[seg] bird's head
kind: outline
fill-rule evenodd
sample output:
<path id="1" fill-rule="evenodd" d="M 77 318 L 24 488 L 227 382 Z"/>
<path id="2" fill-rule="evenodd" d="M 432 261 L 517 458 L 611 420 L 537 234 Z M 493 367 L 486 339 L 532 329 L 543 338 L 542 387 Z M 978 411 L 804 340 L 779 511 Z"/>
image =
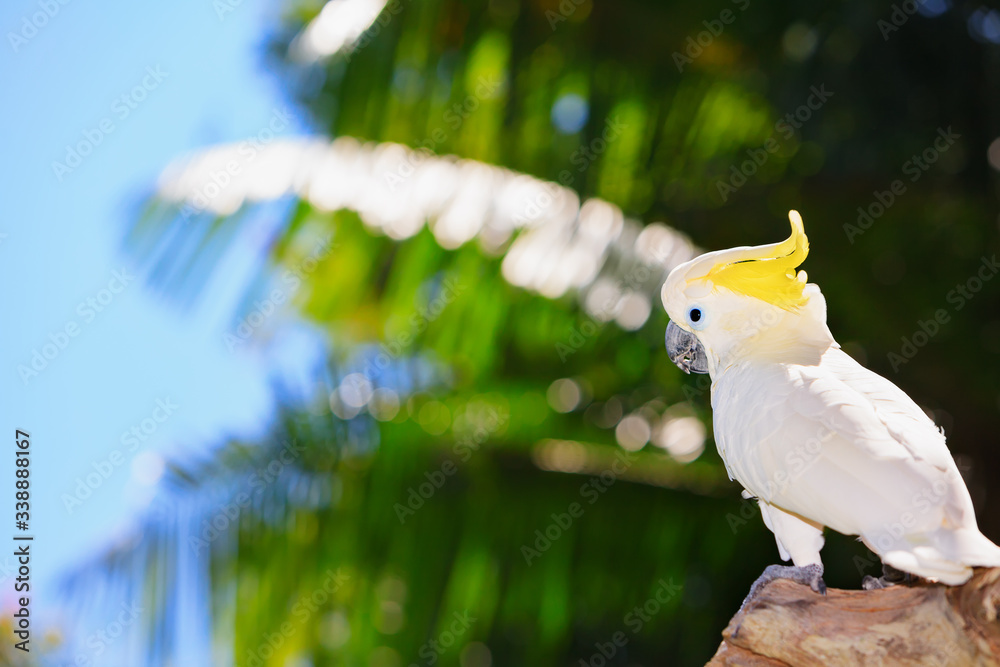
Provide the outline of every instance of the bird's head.
<path id="1" fill-rule="evenodd" d="M 791 235 L 786 241 L 755 247 L 739 247 L 704 254 L 676 267 L 669 275 L 662 288 L 662 301 L 671 321 L 666 331 L 666 347 L 671 360 L 687 373 L 715 373 L 747 354 L 778 356 L 800 353 L 804 346 L 833 342 L 825 323 L 826 316 L 825 303 L 818 287 L 807 283 L 805 272 L 795 270 L 806 258 L 809 248 L 801 217 L 796 211 L 790 211 Z"/>

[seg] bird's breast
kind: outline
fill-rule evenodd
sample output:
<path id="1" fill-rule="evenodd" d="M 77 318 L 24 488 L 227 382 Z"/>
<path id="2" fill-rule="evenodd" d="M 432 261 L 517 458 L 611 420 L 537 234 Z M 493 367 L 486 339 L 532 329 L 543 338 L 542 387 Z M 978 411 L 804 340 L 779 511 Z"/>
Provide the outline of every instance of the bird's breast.
<path id="1" fill-rule="evenodd" d="M 795 385 L 787 370 L 776 363 L 757 367 L 748 364 L 731 366 L 717 378 L 712 391 L 713 423 L 717 448 L 730 476 L 759 497 L 766 497 L 768 488 L 774 488 L 773 472 L 783 465 L 782 442 L 786 441 L 785 433 L 793 416 L 787 403 Z"/>

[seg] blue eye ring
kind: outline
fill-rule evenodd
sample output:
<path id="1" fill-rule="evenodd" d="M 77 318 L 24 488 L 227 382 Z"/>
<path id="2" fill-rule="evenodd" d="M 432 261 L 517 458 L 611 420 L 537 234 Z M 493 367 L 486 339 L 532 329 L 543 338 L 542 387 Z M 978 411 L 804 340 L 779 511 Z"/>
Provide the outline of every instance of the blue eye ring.
<path id="1" fill-rule="evenodd" d="M 686 318 L 688 323 L 694 330 L 702 330 L 706 325 L 708 318 L 704 308 L 696 304 L 687 309 Z"/>

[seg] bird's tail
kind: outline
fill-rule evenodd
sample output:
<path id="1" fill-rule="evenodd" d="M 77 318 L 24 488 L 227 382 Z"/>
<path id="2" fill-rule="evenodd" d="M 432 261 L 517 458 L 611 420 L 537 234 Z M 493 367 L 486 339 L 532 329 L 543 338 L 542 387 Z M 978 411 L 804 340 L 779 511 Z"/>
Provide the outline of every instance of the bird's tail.
<path id="1" fill-rule="evenodd" d="M 932 533 L 906 535 L 895 547 L 880 554 L 883 561 L 895 568 L 949 585 L 959 585 L 965 583 L 972 575 L 972 567 L 1000 567 L 1000 548 L 983 535 L 975 526 L 963 528 L 943 528 Z"/>

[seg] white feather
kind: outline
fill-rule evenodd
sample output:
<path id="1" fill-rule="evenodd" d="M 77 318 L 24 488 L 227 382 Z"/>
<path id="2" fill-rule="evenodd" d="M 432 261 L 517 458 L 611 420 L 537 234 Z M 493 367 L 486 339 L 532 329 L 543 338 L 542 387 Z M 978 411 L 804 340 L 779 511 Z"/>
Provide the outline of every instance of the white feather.
<path id="1" fill-rule="evenodd" d="M 759 500 L 764 521 L 775 535 L 781 557 L 798 565 L 818 564 L 824 527 L 860 537 L 887 565 L 948 584 L 961 584 L 972 575 L 971 566 L 1000 566 L 1000 549 L 979 532 L 970 495 L 940 432 L 928 416 L 896 385 L 861 366 L 840 349 L 826 325 L 826 302 L 817 284 L 803 285 L 804 303 L 785 309 L 712 282 L 712 270 L 750 261 L 764 262 L 786 256 L 776 244 L 754 248 L 738 248 L 709 253 L 674 268 L 661 289 L 661 299 L 673 323 L 699 339 L 713 381 L 712 392 L 716 443 L 730 475 Z M 800 216 L 792 211 L 790 218 L 801 261 L 806 255 Z"/>
<path id="2" fill-rule="evenodd" d="M 746 357 L 717 372 L 712 394 L 717 444 L 731 476 L 762 501 L 765 521 L 775 534 L 783 557 L 801 551 L 805 560 L 815 548 L 816 534 L 806 526 L 828 526 L 844 534 L 858 535 L 891 566 L 950 584 L 962 583 L 971 576 L 970 566 L 1000 566 L 1000 549 L 979 533 L 969 495 L 941 433 L 923 411 L 894 384 L 859 365 L 833 343 L 811 363 L 777 363 L 771 358 Z"/>

